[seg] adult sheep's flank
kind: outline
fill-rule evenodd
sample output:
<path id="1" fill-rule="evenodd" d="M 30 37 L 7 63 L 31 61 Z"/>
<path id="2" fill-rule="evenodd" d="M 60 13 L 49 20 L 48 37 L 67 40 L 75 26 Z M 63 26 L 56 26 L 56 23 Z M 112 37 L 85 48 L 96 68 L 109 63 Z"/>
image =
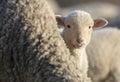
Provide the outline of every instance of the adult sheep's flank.
<path id="1" fill-rule="evenodd" d="M 61 15 L 56 16 L 56 19 L 59 25 L 62 25 L 64 28 L 62 35 L 68 48 L 69 48 L 72 55 L 76 60 L 77 66 L 75 66 L 79 69 L 80 69 L 82 76 L 87 77 L 88 64 L 86 52 L 86 49 L 85 49 L 88 44 L 90 41 L 92 30 L 92 29 L 97 28 L 103 26 L 105 26 L 107 23 L 108 22 L 104 19 L 99 19 L 93 20 L 90 14 L 84 11 L 77 10 L 72 12 L 67 16 L 59 16 Z M 81 82 L 84 82 L 84 78 L 83 81 Z M 89 80 L 90 82 L 90 79 Z"/>
<path id="2" fill-rule="evenodd" d="M 88 73 L 91 78 L 92 78 L 93 82 L 103 82 L 103 80 L 108 80 L 106 79 L 110 76 L 109 75 L 115 80 L 111 82 L 120 82 L 120 49 L 119 51 L 120 47 L 120 30 L 119 30 L 116 28 L 103 28 L 105 29 L 97 30 L 94 32 L 93 31 L 93 36 L 90 43 L 87 47 L 87 52 L 89 63 L 89 68 Z"/>

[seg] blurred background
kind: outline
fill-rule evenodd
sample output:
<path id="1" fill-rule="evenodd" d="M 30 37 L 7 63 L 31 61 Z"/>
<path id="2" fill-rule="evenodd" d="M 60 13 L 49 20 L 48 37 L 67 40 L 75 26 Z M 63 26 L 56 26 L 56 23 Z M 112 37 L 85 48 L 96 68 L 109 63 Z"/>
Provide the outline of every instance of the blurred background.
<path id="1" fill-rule="evenodd" d="M 66 15 L 71 11 L 80 9 L 78 10 L 84 10 L 90 13 L 95 20 L 95 18 L 99 18 L 103 17 L 106 18 L 109 22 L 108 26 L 113 27 L 115 27 L 120 28 L 120 0 L 47 0 L 49 4 L 53 10 L 55 14 L 64 15 Z"/>

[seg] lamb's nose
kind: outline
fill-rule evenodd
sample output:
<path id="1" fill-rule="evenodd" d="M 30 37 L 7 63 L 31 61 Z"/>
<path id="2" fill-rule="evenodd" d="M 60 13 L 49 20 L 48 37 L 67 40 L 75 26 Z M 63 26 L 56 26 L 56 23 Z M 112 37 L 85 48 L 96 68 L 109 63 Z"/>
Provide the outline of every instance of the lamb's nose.
<path id="1" fill-rule="evenodd" d="M 78 39 L 76 40 L 79 44 L 83 42 L 83 39 Z"/>

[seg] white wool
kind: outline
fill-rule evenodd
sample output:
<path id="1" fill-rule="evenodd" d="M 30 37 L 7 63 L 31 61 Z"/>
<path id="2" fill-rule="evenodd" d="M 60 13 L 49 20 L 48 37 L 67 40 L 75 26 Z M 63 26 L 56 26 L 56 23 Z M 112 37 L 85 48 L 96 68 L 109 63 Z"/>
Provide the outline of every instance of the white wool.
<path id="1" fill-rule="evenodd" d="M 108 80 L 106 79 L 110 76 L 108 75 L 112 75 L 112 79 L 113 78 L 116 80 L 111 82 L 120 82 L 120 58 L 119 60 L 120 56 L 120 30 L 115 28 L 115 27 L 110 28 L 109 26 L 109 28 L 105 28 L 100 30 L 95 30 L 97 31 L 93 32 L 93 36 L 92 36 L 90 44 L 87 47 L 87 52 L 89 63 L 89 75 L 93 81 L 94 82 L 101 82 L 101 80 L 106 80 L 104 79 Z"/>

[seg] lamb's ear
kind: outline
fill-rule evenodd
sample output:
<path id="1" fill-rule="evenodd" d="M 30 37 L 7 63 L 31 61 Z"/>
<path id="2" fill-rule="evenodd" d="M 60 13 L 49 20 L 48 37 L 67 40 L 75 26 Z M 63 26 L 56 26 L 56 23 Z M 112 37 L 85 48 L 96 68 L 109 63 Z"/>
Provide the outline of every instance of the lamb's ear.
<path id="1" fill-rule="evenodd" d="M 64 26 L 65 24 L 64 23 L 65 17 L 64 17 L 60 15 L 56 15 L 55 18 L 56 16 L 56 20 L 58 24 L 59 25 L 60 25 Z"/>
<path id="2" fill-rule="evenodd" d="M 105 19 L 103 18 L 99 19 L 95 19 L 94 22 L 94 26 L 93 27 L 94 29 L 106 26 L 108 23 L 109 22 Z"/>

